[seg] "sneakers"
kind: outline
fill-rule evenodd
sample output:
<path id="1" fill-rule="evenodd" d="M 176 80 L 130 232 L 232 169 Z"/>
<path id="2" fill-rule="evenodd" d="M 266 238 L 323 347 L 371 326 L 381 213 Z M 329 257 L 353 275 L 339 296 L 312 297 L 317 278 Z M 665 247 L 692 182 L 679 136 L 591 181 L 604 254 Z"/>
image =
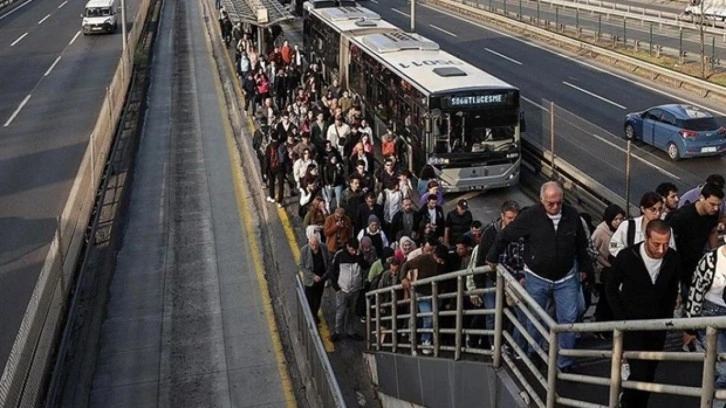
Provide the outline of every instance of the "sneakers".
<path id="1" fill-rule="evenodd" d="M 278 202 L 277 203 L 277 207 L 280 209 L 284 208 L 283 207 L 282 203 Z"/>
<path id="2" fill-rule="evenodd" d="M 361 317 L 360 320 L 361 323 L 364 324 L 366 323 L 366 317 Z"/>
<path id="3" fill-rule="evenodd" d="M 621 377 L 622 381 L 626 381 L 629 379 L 631 372 L 629 363 L 625 360 L 621 365 Z"/>
<path id="4" fill-rule="evenodd" d="M 269 202 L 274 203 L 275 201 L 272 197 L 268 196 L 267 196 L 266 200 Z"/>
<path id="5" fill-rule="evenodd" d="M 422 352 L 424 355 L 428 355 L 432 354 L 432 349 L 430 348 L 431 344 L 431 341 L 427 340 L 428 341 L 423 341 L 421 345 L 422 347 Z"/>

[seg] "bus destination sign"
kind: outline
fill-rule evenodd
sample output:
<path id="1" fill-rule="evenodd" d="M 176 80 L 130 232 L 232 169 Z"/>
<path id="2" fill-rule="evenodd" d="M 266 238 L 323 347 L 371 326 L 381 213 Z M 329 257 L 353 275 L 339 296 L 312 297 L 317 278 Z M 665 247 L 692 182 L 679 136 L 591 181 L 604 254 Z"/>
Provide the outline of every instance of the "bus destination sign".
<path id="1" fill-rule="evenodd" d="M 446 96 L 441 99 L 442 108 L 459 108 L 466 109 L 490 107 L 505 106 L 516 103 L 516 98 L 510 90 L 506 92 L 474 95 L 458 95 Z"/>

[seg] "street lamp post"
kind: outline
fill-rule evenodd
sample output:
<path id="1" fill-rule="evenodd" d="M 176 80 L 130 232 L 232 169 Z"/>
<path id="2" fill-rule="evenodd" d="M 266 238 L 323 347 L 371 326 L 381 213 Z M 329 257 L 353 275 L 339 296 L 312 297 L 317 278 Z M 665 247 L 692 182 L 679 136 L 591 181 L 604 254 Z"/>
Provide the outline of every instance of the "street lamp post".
<path id="1" fill-rule="evenodd" d="M 412 33 L 415 32 L 415 18 L 416 20 L 415 14 L 416 10 L 415 3 L 416 0 L 409 0 L 411 1 L 410 20 L 410 30 Z"/>
<path id="2" fill-rule="evenodd" d="M 121 0 L 121 16 L 122 24 L 121 22 L 122 34 L 122 52 L 126 52 L 127 45 L 126 18 L 126 7 L 125 0 Z"/>

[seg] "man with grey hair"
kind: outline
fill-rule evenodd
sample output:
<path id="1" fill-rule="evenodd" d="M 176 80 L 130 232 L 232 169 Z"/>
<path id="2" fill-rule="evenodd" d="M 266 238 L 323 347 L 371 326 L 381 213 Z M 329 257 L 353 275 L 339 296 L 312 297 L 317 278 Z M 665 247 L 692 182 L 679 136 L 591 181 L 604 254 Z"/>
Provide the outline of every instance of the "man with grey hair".
<path id="1" fill-rule="evenodd" d="M 486 260 L 494 268 L 499 261 L 500 257 L 510 243 L 523 239 L 524 251 L 524 267 L 527 292 L 544 310 L 549 303 L 554 304 L 557 322 L 563 324 L 575 323 L 578 316 L 578 300 L 581 295 L 581 281 L 594 272 L 587 250 L 588 238 L 577 211 L 572 207 L 564 203 L 564 193 L 562 187 L 556 182 L 551 181 L 543 184 L 540 190 L 540 204 L 529 207 L 498 234 L 492 247 L 488 252 Z M 573 349 L 575 345 L 576 333 L 563 333 L 558 336 L 559 349 Z M 572 358 L 559 356 L 558 367 L 565 372 L 570 371 L 574 363 Z M 541 343 L 542 337 L 532 323 L 528 322 L 527 331 L 536 341 Z M 527 351 L 531 355 L 535 350 L 530 346 Z"/>
<path id="2" fill-rule="evenodd" d="M 330 259 L 328 250 L 326 246 L 320 244 L 320 237 L 318 233 L 309 235 L 307 244 L 301 248 L 300 269 L 301 267 L 303 285 L 305 286 L 305 293 L 308 304 L 316 322 L 319 323 L 318 313 L 325 287 L 325 283 L 323 277 L 327 270 Z"/>

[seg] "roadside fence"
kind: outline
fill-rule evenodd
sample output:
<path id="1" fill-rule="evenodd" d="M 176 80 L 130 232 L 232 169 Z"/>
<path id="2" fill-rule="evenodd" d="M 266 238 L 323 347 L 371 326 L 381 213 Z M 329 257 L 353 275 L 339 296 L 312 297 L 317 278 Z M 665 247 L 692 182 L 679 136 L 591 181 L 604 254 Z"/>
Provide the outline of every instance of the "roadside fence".
<path id="1" fill-rule="evenodd" d="M 662 394 L 672 394 L 697 398 L 701 408 L 710 408 L 713 397 L 726 400 L 726 390 L 714 390 L 715 363 L 726 358 L 726 353 L 717 353 L 717 332 L 726 328 L 726 318 L 692 318 L 564 324 L 557 324 L 546 310 L 540 307 L 514 277 L 500 265 L 494 272 L 487 266 L 468 271 L 463 270 L 412 282 L 410 291 L 406 291 L 401 284 L 366 293 L 367 318 L 366 329 L 366 346 L 369 351 L 385 351 L 415 354 L 422 352 L 431 353 L 434 357 L 458 360 L 466 357 L 490 359 L 495 368 L 506 367 L 538 408 L 561 406 L 599 408 L 617 408 L 619 395 L 623 389 L 633 389 Z M 689 329 L 701 329 L 706 331 L 705 352 L 671 352 L 623 351 L 623 333 L 631 331 L 671 331 L 680 332 Z M 682 383 L 665 384 L 635 381 L 623 381 L 621 377 L 621 362 L 623 358 L 634 360 L 689 362 L 701 365 L 702 375 L 698 385 L 693 385 L 694 378 L 678 378 Z M 557 336 L 563 333 L 594 333 L 611 332 L 614 340 L 610 349 L 559 349 Z M 557 369 L 557 359 L 562 356 L 578 359 L 597 358 L 610 360 L 610 372 L 605 376 L 563 373 Z M 576 383 L 580 386 L 594 385 L 608 388 L 607 401 L 586 401 L 558 394 L 558 380 Z M 467 276 L 486 274 L 496 282 L 493 288 L 466 290 Z M 495 296 L 495 308 L 466 308 L 465 298 L 472 295 Z M 494 330 L 470 328 L 466 321 L 477 316 L 494 317 Z M 475 336 L 486 336 L 492 339 L 493 348 L 476 348 L 466 341 Z M 417 337 L 423 333 L 432 335 L 432 344 L 420 344 Z M 417 322 L 423 318 L 430 318 L 433 326 L 429 329 L 419 328 Z M 421 301 L 430 302 L 432 312 L 419 312 L 417 306 Z M 430 289 L 431 296 L 418 296 L 417 287 Z M 525 330 L 528 325 L 534 328 L 532 332 Z M 523 348 L 532 348 L 530 354 Z M 541 339 L 534 339 L 533 332 Z"/>

